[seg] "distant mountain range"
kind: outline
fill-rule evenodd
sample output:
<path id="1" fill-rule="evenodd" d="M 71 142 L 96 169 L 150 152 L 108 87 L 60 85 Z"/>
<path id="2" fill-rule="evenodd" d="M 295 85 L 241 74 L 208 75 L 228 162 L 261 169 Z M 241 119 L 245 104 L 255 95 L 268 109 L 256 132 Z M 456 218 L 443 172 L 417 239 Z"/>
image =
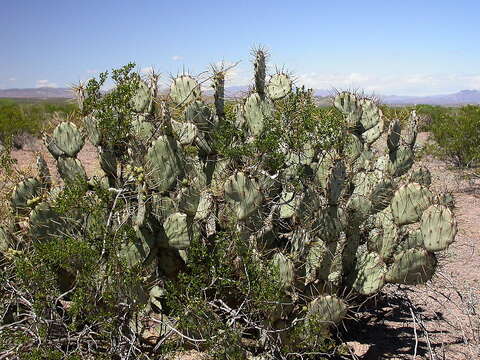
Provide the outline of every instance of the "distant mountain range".
<path id="1" fill-rule="evenodd" d="M 423 104 L 438 105 L 453 105 L 480 104 L 480 90 L 463 90 L 456 93 L 440 95 L 424 96 L 401 96 L 393 95 L 379 96 L 380 100 L 385 104 L 398 105 Z M 43 87 L 41 88 L 7 89 L 0 89 L 0 98 L 44 99 L 59 98 L 73 98 L 72 91 L 68 88 L 57 88 Z M 248 87 L 244 86 L 226 87 L 226 96 L 230 98 L 239 97 L 243 95 L 248 91 Z M 315 96 L 322 98 L 332 95 L 332 91 L 318 89 L 314 91 Z M 213 95 L 213 92 L 211 90 L 203 92 L 207 95 Z"/>
<path id="2" fill-rule="evenodd" d="M 62 88 L 42 87 L 37 88 L 20 88 L 4 89 L 0 89 L 0 98 L 29 98 L 38 99 L 61 98 L 72 98 L 74 93 L 68 88 Z"/>

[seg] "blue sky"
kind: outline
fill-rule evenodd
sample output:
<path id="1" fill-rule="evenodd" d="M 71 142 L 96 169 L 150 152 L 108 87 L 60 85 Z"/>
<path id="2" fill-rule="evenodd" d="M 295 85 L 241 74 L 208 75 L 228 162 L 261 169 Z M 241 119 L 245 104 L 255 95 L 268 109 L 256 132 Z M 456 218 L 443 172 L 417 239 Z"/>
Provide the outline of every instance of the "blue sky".
<path id="1" fill-rule="evenodd" d="M 297 84 L 320 89 L 357 88 L 376 93 L 406 95 L 438 94 L 466 89 L 480 89 L 480 27 L 479 22 L 480 2 L 463 0 L 341 1 L 244 1 L 83 0 L 0 0 L 0 88 L 48 86 L 65 86 L 95 76 L 98 72 L 121 66 L 131 61 L 136 62 L 139 70 L 152 67 L 163 74 L 163 85 L 167 85 L 170 74 L 175 74 L 185 69 L 196 75 L 207 69 L 209 64 L 222 60 L 228 63 L 242 61 L 230 74 L 229 85 L 246 85 L 252 78 L 250 48 L 261 43 L 271 52 L 270 65 L 288 68 L 295 76 Z"/>

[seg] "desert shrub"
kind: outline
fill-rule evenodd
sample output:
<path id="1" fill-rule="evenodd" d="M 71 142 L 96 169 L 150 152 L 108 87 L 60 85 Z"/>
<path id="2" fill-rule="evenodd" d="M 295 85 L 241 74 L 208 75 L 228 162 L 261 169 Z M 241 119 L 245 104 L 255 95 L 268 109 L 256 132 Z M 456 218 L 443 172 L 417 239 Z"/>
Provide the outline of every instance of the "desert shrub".
<path id="1" fill-rule="evenodd" d="M 460 108 L 454 109 L 448 112 L 438 112 L 435 119 L 431 124 L 429 128 L 435 142 L 431 149 L 435 154 L 456 166 L 468 167 L 477 166 L 480 158 L 480 150 L 478 145 L 480 140 L 480 106 L 469 105 Z"/>
<path id="2" fill-rule="evenodd" d="M 394 119 L 385 133 L 385 120 L 375 101 L 342 92 L 335 99 L 335 108 L 317 109 L 310 90 L 293 88 L 289 76 L 281 72 L 266 78 L 265 51 L 255 51 L 255 85 L 251 93 L 239 102 L 224 104 L 224 70 L 213 70 L 214 105 L 204 103 L 198 81 L 188 74 L 174 78 L 168 98 L 158 97 L 156 74 L 142 80 L 130 64 L 111 73 L 116 86 L 106 94 L 100 90 L 109 75 L 105 72 L 79 90 L 83 127 L 62 121 L 45 140 L 64 183 L 54 186 L 44 160 L 38 158 L 38 175 L 21 180 L 11 194 L 12 213 L 0 229 L 2 331 L 0 343 L 10 357 L 27 358 L 34 352 L 37 356 L 147 358 L 179 349 L 200 348 L 215 358 L 242 359 L 249 355 L 262 355 L 281 360 L 294 356 L 306 359 L 341 352 L 337 326 L 349 314 L 352 298 L 377 294 L 386 283 L 417 284 L 430 280 L 436 265 L 435 252 L 445 249 L 454 239 L 456 228 L 452 212 L 429 190 L 430 176 L 426 169 L 411 171 L 418 119 L 412 113 L 403 131 Z M 98 148 L 102 178 L 88 178 L 77 155 L 87 139 Z M 383 135 L 387 137 L 384 153 L 377 152 L 372 145 Z M 431 227 L 445 229 L 438 237 Z"/>
<path id="3" fill-rule="evenodd" d="M 427 105 L 424 104 L 420 105 L 416 105 L 415 108 L 419 117 L 419 127 L 420 131 L 430 131 L 430 127 L 438 121 L 439 121 L 447 114 L 451 113 L 452 108 L 442 106 L 434 105 Z"/>
<path id="4" fill-rule="evenodd" d="M 75 104 L 66 102 L 64 103 L 50 102 L 22 103 L 7 99 L 0 99 L 0 140 L 4 141 L 11 136 L 14 140 L 16 148 L 20 148 L 27 144 L 33 139 L 29 136 L 38 137 L 45 126 L 52 118 L 55 113 L 60 117 L 67 117 L 76 113 L 77 107 Z"/>

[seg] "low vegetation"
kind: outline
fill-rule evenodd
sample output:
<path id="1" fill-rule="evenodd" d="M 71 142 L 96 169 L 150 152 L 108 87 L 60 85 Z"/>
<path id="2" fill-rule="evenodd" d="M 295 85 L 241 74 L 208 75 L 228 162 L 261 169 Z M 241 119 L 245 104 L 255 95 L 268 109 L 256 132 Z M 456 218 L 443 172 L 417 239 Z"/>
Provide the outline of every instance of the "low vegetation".
<path id="1" fill-rule="evenodd" d="M 77 106 L 71 102 L 51 101 L 38 101 L 32 102 L 18 101 L 10 99 L 0 99 L 0 141 L 4 142 L 8 139 L 13 139 L 13 143 L 16 148 L 22 148 L 26 142 L 31 141 L 33 137 L 39 137 L 42 130 L 45 130 L 46 125 L 49 124 L 54 116 L 63 117 L 67 117 L 75 113 Z"/>

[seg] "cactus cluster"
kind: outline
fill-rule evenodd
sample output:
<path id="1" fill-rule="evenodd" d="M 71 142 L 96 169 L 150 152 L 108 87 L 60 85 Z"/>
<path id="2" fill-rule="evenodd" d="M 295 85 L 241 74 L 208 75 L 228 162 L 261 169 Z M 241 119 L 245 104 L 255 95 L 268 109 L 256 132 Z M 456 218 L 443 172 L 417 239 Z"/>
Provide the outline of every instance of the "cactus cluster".
<path id="1" fill-rule="evenodd" d="M 269 318 L 272 323 L 300 318 L 329 325 L 343 321 L 348 311 L 348 302 L 341 296 L 348 288 L 364 295 L 376 294 L 387 283 L 412 284 L 424 283 L 432 277 L 436 265 L 435 252 L 444 250 L 453 242 L 456 232 L 456 223 L 451 211 L 429 188 L 431 177 L 427 169 L 413 169 L 417 121 L 413 112 L 405 129 L 397 120 L 391 120 L 386 131 L 386 120 L 376 102 L 344 91 L 335 97 L 334 106 L 344 115 L 344 142 L 330 150 L 308 141 L 300 152 L 286 144 L 280 144 L 284 162 L 272 173 L 262 161 L 261 155 L 227 158 L 215 151 L 214 132 L 226 119 L 224 98 L 225 74 L 217 70 L 212 77 L 215 93 L 213 106 L 204 102 L 199 82 L 191 75 L 181 75 L 173 80 L 168 98 L 157 97 L 156 83 L 141 80 L 130 103 L 129 135 L 123 153 L 104 140 L 109 136 L 94 112 L 85 115 L 82 132 L 72 123 L 61 123 L 45 141 L 49 150 L 56 160 L 59 173 L 66 185 L 77 180 L 93 187 L 94 179 L 88 179 L 82 164 L 76 157 L 86 138 L 97 147 L 105 178 L 97 181 L 113 198 L 126 203 L 123 212 L 112 215 L 106 211 L 103 226 L 117 227 L 130 222 L 136 233 L 136 243 L 122 244 L 121 255 L 133 266 L 155 264 L 155 277 L 173 279 L 184 270 L 192 242 L 209 244 L 220 231 L 234 233 L 257 254 L 260 266 L 268 266 L 275 269 L 289 306 L 279 306 Z M 268 132 L 271 121 L 290 121 L 276 114 L 276 104 L 294 93 L 289 75 L 283 72 L 266 77 L 266 54 L 260 49 L 254 57 L 255 83 L 250 94 L 236 106 L 234 124 L 245 136 L 236 142 L 251 143 Z M 90 225 L 85 213 L 73 220 L 64 218 L 50 207 L 56 192 L 50 188 L 44 162 L 39 160 L 39 177 L 27 179 L 18 184 L 12 196 L 12 205 L 16 213 L 29 216 L 33 241 L 40 241 L 49 237 L 60 238 L 68 226 L 84 229 Z"/>

